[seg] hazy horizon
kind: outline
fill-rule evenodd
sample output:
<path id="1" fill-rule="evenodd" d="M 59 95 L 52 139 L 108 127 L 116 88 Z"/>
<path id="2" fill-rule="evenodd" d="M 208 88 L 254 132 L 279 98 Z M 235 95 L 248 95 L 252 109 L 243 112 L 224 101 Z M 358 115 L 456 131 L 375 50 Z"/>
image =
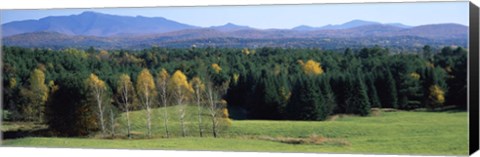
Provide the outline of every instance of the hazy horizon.
<path id="1" fill-rule="evenodd" d="M 135 8 L 107 8 L 85 9 L 60 9 L 38 10 L 0 10 L 2 24 L 16 21 L 31 20 L 36 20 L 50 16 L 61 16 L 76 15 L 86 11 L 91 11 L 106 14 L 126 16 L 162 17 L 171 20 L 190 25 L 205 27 L 224 25 L 230 23 L 262 29 L 290 29 L 301 25 L 305 25 L 315 27 L 319 27 L 331 24 L 334 25 L 342 24 L 354 20 L 360 20 L 378 22 L 383 24 L 394 23 L 399 23 L 410 26 L 416 26 L 428 24 L 450 23 L 454 23 L 468 26 L 468 6 L 468 2 L 421 2 L 417 3 L 373 3 L 363 4 L 359 3 L 349 4 L 332 4 L 290 5 L 263 5 L 241 6 L 175 7 Z"/>

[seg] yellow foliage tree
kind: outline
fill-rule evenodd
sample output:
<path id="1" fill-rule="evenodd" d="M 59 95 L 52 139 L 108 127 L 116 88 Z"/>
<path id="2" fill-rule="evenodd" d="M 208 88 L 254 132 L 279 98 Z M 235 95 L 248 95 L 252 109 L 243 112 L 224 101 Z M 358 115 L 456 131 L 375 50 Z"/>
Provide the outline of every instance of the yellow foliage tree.
<path id="1" fill-rule="evenodd" d="M 190 82 L 190 86 L 192 87 L 196 104 L 197 104 L 198 111 L 197 116 L 198 114 L 198 119 L 199 131 L 200 137 L 203 137 L 202 117 L 202 105 L 201 107 L 202 92 L 203 94 L 205 90 L 205 86 L 204 84 L 199 77 L 194 77 Z"/>
<path id="2" fill-rule="evenodd" d="M 184 123 L 185 113 L 186 104 L 183 102 L 188 99 L 191 93 L 193 93 L 193 89 L 192 88 L 188 82 L 187 78 L 184 73 L 179 70 L 176 70 L 170 79 L 169 86 L 173 94 L 173 97 L 177 100 L 177 105 L 181 106 L 179 108 L 180 122 L 182 130 L 182 136 L 186 136 L 186 132 Z"/>
<path id="3" fill-rule="evenodd" d="M 417 73 L 416 72 L 412 72 L 411 74 L 410 72 L 410 77 L 411 77 L 416 80 L 419 80 L 421 76 Z"/>
<path id="4" fill-rule="evenodd" d="M 29 104 L 26 105 L 23 109 L 24 114 L 26 114 L 27 119 L 32 120 L 37 120 L 41 122 L 43 122 L 44 118 L 45 108 L 46 102 L 48 98 L 49 92 L 48 86 L 45 83 L 45 75 L 43 71 L 39 69 L 34 69 L 30 75 L 29 81 L 29 85 L 30 85 L 28 89 L 22 89 L 21 91 L 21 95 L 25 97 L 29 100 Z M 11 79 L 9 83 L 13 88 L 17 84 L 15 79 Z"/>
<path id="5" fill-rule="evenodd" d="M 73 56 L 76 57 L 84 58 L 84 59 L 88 57 L 88 55 L 85 51 L 72 48 L 69 48 L 64 50 L 65 53 Z"/>
<path id="6" fill-rule="evenodd" d="M 227 126 L 231 126 L 232 122 L 233 121 L 229 118 L 228 109 L 227 108 L 223 108 L 222 111 L 223 116 L 222 114 L 222 116 Z"/>
<path id="7" fill-rule="evenodd" d="M 159 94 L 164 108 L 166 109 L 162 110 L 164 111 L 164 126 L 167 139 L 169 137 L 168 120 L 168 113 L 166 107 L 167 107 L 168 94 L 167 89 L 168 83 L 170 78 L 170 74 L 164 69 L 162 68 L 160 72 L 158 74 L 157 83 L 156 81 L 159 90 L 160 92 Z"/>
<path id="8" fill-rule="evenodd" d="M 249 49 L 248 48 L 244 48 L 243 50 L 242 48 L 242 54 L 247 55 L 251 54 L 250 53 Z"/>
<path id="9" fill-rule="evenodd" d="M 32 73 L 31 76 L 30 80 L 29 78 L 30 88 L 33 92 L 38 94 L 38 99 L 39 101 L 44 103 L 47 99 L 48 97 L 48 88 L 46 84 L 45 83 L 45 76 L 44 72 L 39 69 L 35 69 Z"/>
<path id="10" fill-rule="evenodd" d="M 221 72 L 222 68 L 217 64 L 215 63 L 211 65 L 215 72 L 216 73 L 217 73 Z"/>
<path id="11" fill-rule="evenodd" d="M 436 85 L 431 85 L 429 89 L 430 94 L 429 95 L 429 104 L 430 108 L 435 109 L 436 107 L 440 107 L 445 101 L 445 94 L 443 90 L 440 86 Z"/>
<path id="12" fill-rule="evenodd" d="M 185 93 L 183 94 L 191 93 L 194 91 L 188 82 L 188 80 L 185 74 L 179 70 L 176 70 L 170 79 L 169 84 L 170 89 L 175 92 L 175 91 Z M 182 98 L 185 99 L 186 99 L 186 97 Z"/>
<path id="13" fill-rule="evenodd" d="M 190 85 L 194 91 L 194 92 L 198 91 L 202 91 L 205 90 L 205 86 L 199 77 L 195 77 L 190 81 Z"/>
<path id="14" fill-rule="evenodd" d="M 86 81 L 87 82 L 87 86 L 89 89 L 91 93 L 91 95 L 95 101 L 97 105 L 98 109 L 97 115 L 98 115 L 100 123 L 100 127 L 102 131 L 103 136 L 107 135 L 106 134 L 106 130 L 104 116 L 105 105 L 104 103 L 105 93 L 107 89 L 105 82 L 99 78 L 98 77 L 97 75 L 93 74 L 92 73 Z"/>
<path id="15" fill-rule="evenodd" d="M 155 85 L 153 77 L 148 69 L 143 69 L 139 74 L 137 77 L 136 88 L 138 97 L 146 111 L 147 125 L 147 136 L 151 138 L 151 109 L 153 101 L 156 95 Z"/>
<path id="16" fill-rule="evenodd" d="M 127 135 L 129 138 L 131 137 L 130 132 L 131 128 L 130 121 L 129 112 L 133 107 L 134 109 L 134 103 L 135 97 L 133 84 L 129 75 L 125 74 L 121 74 L 117 83 L 117 94 L 119 99 L 118 100 L 121 105 L 122 103 L 122 108 L 124 109 L 126 113 L 127 127 Z"/>
<path id="17" fill-rule="evenodd" d="M 9 86 L 7 86 L 11 89 L 15 88 L 17 85 L 17 80 L 14 78 L 10 78 L 9 81 Z"/>
<path id="18" fill-rule="evenodd" d="M 105 60 L 109 59 L 110 55 L 108 52 L 109 51 L 103 50 L 101 50 L 99 54 L 96 56 L 98 60 L 99 59 Z"/>
<path id="19" fill-rule="evenodd" d="M 53 80 L 50 80 L 48 84 L 48 85 L 50 92 L 51 93 L 52 93 L 56 92 L 59 88 L 59 86 L 55 84 Z"/>
<path id="20" fill-rule="evenodd" d="M 301 62 L 300 63 L 302 66 L 302 68 L 305 74 L 310 75 L 319 75 L 323 73 L 324 72 L 319 62 L 317 62 L 313 60 L 309 60 L 305 63 Z"/>
<path id="21" fill-rule="evenodd" d="M 239 79 L 239 74 L 238 73 L 234 73 L 232 77 L 234 85 L 235 84 L 237 84 Z"/>

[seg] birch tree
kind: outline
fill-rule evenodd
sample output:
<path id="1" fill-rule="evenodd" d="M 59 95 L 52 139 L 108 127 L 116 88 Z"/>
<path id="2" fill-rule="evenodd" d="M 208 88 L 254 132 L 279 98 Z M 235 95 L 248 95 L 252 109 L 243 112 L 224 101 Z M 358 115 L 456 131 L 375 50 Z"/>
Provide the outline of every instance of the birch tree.
<path id="1" fill-rule="evenodd" d="M 135 96 L 133 84 L 130 77 L 126 74 L 121 74 L 119 79 L 117 83 L 118 88 L 117 89 L 117 94 L 118 98 L 117 100 L 122 107 L 125 112 L 126 112 L 127 128 L 127 134 L 128 138 L 131 138 L 131 133 L 130 135 L 131 130 L 130 117 L 129 112 L 130 110 L 134 105 Z"/>
<path id="2" fill-rule="evenodd" d="M 163 69 L 159 72 L 157 80 L 157 85 L 159 92 L 160 99 L 164 108 L 164 123 L 165 133 L 167 138 L 169 137 L 168 120 L 168 112 L 166 106 L 167 108 L 168 100 L 168 95 L 167 88 L 170 77 L 169 73 L 164 69 Z"/>
<path id="3" fill-rule="evenodd" d="M 205 90 L 205 94 L 207 103 L 207 107 L 209 115 L 211 119 L 212 125 L 212 133 L 215 138 L 218 136 L 219 114 L 218 110 L 219 106 L 218 105 L 218 101 L 220 97 L 218 91 L 216 90 L 211 82 L 207 82 L 207 84 Z"/>
<path id="4" fill-rule="evenodd" d="M 195 77 L 190 81 L 190 85 L 193 89 L 195 102 L 197 106 L 198 112 L 198 124 L 200 137 L 203 137 L 202 117 L 201 115 L 202 113 L 202 108 L 201 101 L 202 95 L 205 89 L 205 86 L 199 77 Z"/>
<path id="5" fill-rule="evenodd" d="M 146 111 L 147 127 L 147 136 L 151 138 L 151 109 L 153 102 L 154 97 L 156 96 L 155 85 L 153 78 L 153 77 L 148 69 L 143 69 L 139 74 L 137 78 L 136 87 L 138 97 Z"/>
<path id="6" fill-rule="evenodd" d="M 104 110 L 105 108 L 104 99 L 107 88 L 105 82 L 97 77 L 95 74 L 91 74 L 87 80 L 87 84 L 89 89 L 91 93 L 91 95 L 94 99 L 98 108 L 97 115 L 99 119 L 102 135 L 105 136 L 106 134 L 105 122 L 104 117 Z"/>
<path id="7" fill-rule="evenodd" d="M 177 70 L 172 76 L 169 83 L 170 90 L 171 90 L 174 97 L 178 106 L 179 106 L 179 115 L 182 132 L 182 136 L 185 137 L 186 135 L 186 131 L 184 119 L 185 117 L 186 104 L 185 102 L 192 91 L 193 91 L 187 80 L 187 77 L 179 70 Z"/>

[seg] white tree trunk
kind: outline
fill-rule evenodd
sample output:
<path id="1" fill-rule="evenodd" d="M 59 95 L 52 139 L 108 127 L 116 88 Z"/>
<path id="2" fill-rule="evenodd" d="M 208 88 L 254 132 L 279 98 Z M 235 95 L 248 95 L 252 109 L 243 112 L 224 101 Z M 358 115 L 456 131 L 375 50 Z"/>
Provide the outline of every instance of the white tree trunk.
<path id="1" fill-rule="evenodd" d="M 112 138 L 115 137 L 115 123 L 114 114 L 111 108 L 110 110 L 110 115 L 111 129 L 111 134 Z"/>
<path id="2" fill-rule="evenodd" d="M 208 107 L 209 111 L 212 122 L 212 133 L 215 138 L 218 136 L 218 130 L 217 125 L 218 127 L 217 112 L 216 99 L 217 99 L 215 94 L 211 86 L 209 86 L 207 87 L 207 91 Z"/>
<path id="3" fill-rule="evenodd" d="M 164 108 L 164 126 L 167 139 L 168 138 L 169 138 L 168 121 L 167 104 L 166 85 L 166 81 L 165 79 L 162 83 L 162 88 L 161 86 L 162 91 L 161 95 Z"/>
<path id="4" fill-rule="evenodd" d="M 196 88 L 196 96 L 197 102 L 198 112 L 199 128 L 200 137 L 203 137 L 203 133 L 202 120 L 201 114 L 202 112 L 202 108 L 200 102 L 200 95 L 199 91 L 200 92 L 198 88 Z"/>
<path id="5" fill-rule="evenodd" d="M 180 121 L 182 132 L 182 137 L 185 137 L 186 135 L 186 130 L 184 122 L 185 114 L 185 104 L 183 104 L 183 100 L 185 96 L 181 88 L 182 87 L 177 87 L 177 92 L 176 90 L 177 98 L 177 103 L 179 106 L 179 111 Z"/>
<path id="6" fill-rule="evenodd" d="M 146 113 L 147 119 L 147 135 L 150 139 L 151 135 L 151 112 L 150 105 L 149 92 L 146 85 L 145 86 L 145 97 L 146 101 L 145 102 L 147 114 Z"/>
<path id="7" fill-rule="evenodd" d="M 96 87 L 95 88 L 95 93 L 98 109 L 99 110 L 98 113 L 100 121 L 102 133 L 104 137 L 106 135 L 106 131 L 104 121 L 104 110 L 102 104 L 102 93 L 100 88 Z"/>
<path id="8" fill-rule="evenodd" d="M 126 112 L 127 128 L 127 136 L 130 140 L 131 137 L 130 132 L 131 128 L 129 114 L 129 105 L 128 88 L 126 84 L 124 84 L 124 86 L 122 96 L 124 101 L 124 105 Z"/>

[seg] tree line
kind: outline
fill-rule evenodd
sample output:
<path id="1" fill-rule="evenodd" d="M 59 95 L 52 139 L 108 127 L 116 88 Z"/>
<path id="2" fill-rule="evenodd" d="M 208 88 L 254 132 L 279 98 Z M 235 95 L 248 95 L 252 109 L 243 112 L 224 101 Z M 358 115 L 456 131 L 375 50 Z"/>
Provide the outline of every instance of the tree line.
<path id="1" fill-rule="evenodd" d="M 107 130 L 111 130 L 116 115 L 120 112 L 125 112 L 129 124 L 129 112 L 133 110 L 144 110 L 147 121 L 147 136 L 151 136 L 151 111 L 155 108 L 179 105 L 178 117 L 183 128 L 185 113 L 185 106 L 192 105 L 198 107 L 199 135 L 204 136 L 201 112 L 206 109 L 211 117 L 214 137 L 218 135 L 215 127 L 228 120 L 227 115 L 235 119 L 319 120 L 323 120 L 333 114 L 343 113 L 367 116 L 372 108 L 393 108 L 407 110 L 426 108 L 433 110 L 446 106 L 466 109 L 466 74 L 467 50 L 461 47 L 445 47 L 440 50 L 434 50 L 428 45 L 420 52 L 395 54 L 390 52 L 388 48 L 374 47 L 359 49 L 347 49 L 340 51 L 314 49 L 262 48 L 253 49 L 221 48 L 185 48 L 179 49 L 154 47 L 142 50 L 98 50 L 92 47 L 88 49 L 68 49 L 58 50 L 11 47 L 2 47 L 4 60 L 3 73 L 4 97 L 3 108 L 12 114 L 7 118 L 11 120 L 37 121 L 46 123 L 59 134 L 72 135 L 85 135 L 98 130 L 107 135 Z M 172 116 L 165 109 L 163 115 L 164 120 L 165 136 L 169 136 L 167 117 Z M 182 135 L 186 135 L 186 130 L 182 129 Z"/>

